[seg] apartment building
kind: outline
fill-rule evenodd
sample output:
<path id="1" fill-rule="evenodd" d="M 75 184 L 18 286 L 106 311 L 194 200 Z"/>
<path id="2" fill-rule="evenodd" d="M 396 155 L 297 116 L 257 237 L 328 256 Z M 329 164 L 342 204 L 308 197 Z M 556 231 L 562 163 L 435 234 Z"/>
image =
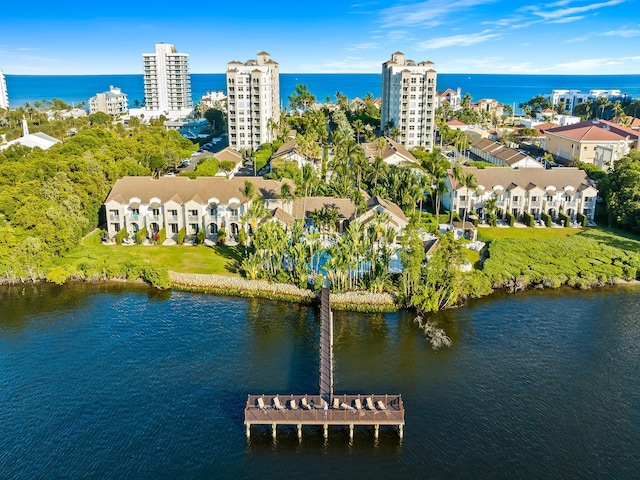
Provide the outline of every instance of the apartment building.
<path id="1" fill-rule="evenodd" d="M 170 44 L 161 43 L 155 45 L 155 53 L 143 53 L 144 81 L 145 107 L 146 111 L 171 117 L 185 116 L 192 110 L 191 84 L 189 70 L 189 54 L 177 52 L 174 46 Z"/>
<path id="2" fill-rule="evenodd" d="M 270 127 L 270 120 L 277 123 L 280 117 L 279 67 L 277 62 L 273 61 L 267 52 L 259 52 L 255 60 L 249 60 L 244 63 L 237 61 L 229 61 L 226 75 L 227 93 L 228 129 L 229 146 L 237 150 L 255 150 L 263 143 L 271 142 L 274 137 L 274 133 Z"/>
<path id="3" fill-rule="evenodd" d="M 383 129 L 389 126 L 396 127 L 400 130 L 399 143 L 408 149 L 421 146 L 429 150 L 433 148 L 436 102 L 436 86 L 437 74 L 433 63 L 429 61 L 416 62 L 406 59 L 404 54 L 396 51 L 387 62 L 383 63 L 382 72 L 382 98 L 381 121 Z"/>
<path id="4" fill-rule="evenodd" d="M 110 86 L 109 91 L 98 93 L 93 97 L 89 99 L 89 110 L 90 114 L 101 112 L 111 115 L 117 115 L 127 113 L 128 109 L 128 104 L 127 95 L 121 91 L 119 87 Z"/>
<path id="5" fill-rule="evenodd" d="M 9 101 L 5 78 L 3 71 L 0 68 L 0 109 L 9 109 Z"/>

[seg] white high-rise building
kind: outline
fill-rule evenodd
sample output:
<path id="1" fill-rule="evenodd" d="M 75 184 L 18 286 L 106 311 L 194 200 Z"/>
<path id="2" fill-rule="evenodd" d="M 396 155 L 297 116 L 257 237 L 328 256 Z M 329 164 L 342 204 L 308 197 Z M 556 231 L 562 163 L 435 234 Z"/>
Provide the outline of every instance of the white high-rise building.
<path id="1" fill-rule="evenodd" d="M 0 69 L 0 108 L 9 109 L 9 102 L 5 78 L 2 69 Z"/>
<path id="2" fill-rule="evenodd" d="M 144 75 L 145 109 L 149 111 L 170 116 L 187 112 L 192 108 L 191 87 L 188 59 L 190 54 L 178 53 L 173 45 L 162 43 L 155 45 L 155 53 L 143 53 Z"/>
<path id="3" fill-rule="evenodd" d="M 278 63 L 270 59 L 270 55 L 265 52 L 259 52 L 256 60 L 250 60 L 244 63 L 234 61 L 228 62 L 228 69 L 226 73 L 227 89 L 228 132 L 229 146 L 234 149 L 256 149 L 263 143 L 271 142 L 275 136 L 269 124 L 270 119 L 277 123 L 280 117 L 279 68 Z"/>
<path id="4" fill-rule="evenodd" d="M 103 112 L 112 115 L 117 115 L 127 113 L 128 109 L 127 94 L 122 93 L 121 89 L 110 85 L 110 90 L 105 92 L 98 93 L 93 97 L 89 99 L 89 111 L 91 115 L 97 112 Z"/>
<path id="5" fill-rule="evenodd" d="M 409 149 L 421 146 L 428 150 L 432 149 L 434 142 L 434 134 L 436 99 L 436 84 L 437 74 L 434 68 L 434 63 L 427 61 L 417 63 L 411 60 L 406 59 L 402 52 L 394 52 L 390 60 L 384 63 L 382 69 L 382 95 L 381 124 L 383 129 L 392 125 L 391 131 L 396 127 L 401 131 L 398 140 L 404 147 Z"/>

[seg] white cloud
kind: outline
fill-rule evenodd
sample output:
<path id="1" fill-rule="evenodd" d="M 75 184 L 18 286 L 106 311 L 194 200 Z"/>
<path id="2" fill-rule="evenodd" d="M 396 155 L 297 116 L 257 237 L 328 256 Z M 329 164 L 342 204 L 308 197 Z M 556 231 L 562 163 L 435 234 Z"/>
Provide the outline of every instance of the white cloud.
<path id="1" fill-rule="evenodd" d="M 617 36 L 625 38 L 640 36 L 640 29 L 621 28 L 621 29 L 609 31 L 604 33 L 600 34 L 600 36 Z"/>
<path id="2" fill-rule="evenodd" d="M 565 43 L 575 43 L 582 42 L 588 40 L 588 37 L 578 37 L 574 38 L 565 40 Z"/>
<path id="3" fill-rule="evenodd" d="M 462 58 L 454 59 L 437 64 L 439 72 L 456 73 L 490 73 L 513 74 L 525 74 L 548 73 L 549 67 L 542 67 L 538 64 L 530 62 L 517 62 L 509 61 L 501 57 L 474 57 L 472 58 Z"/>
<path id="4" fill-rule="evenodd" d="M 554 20 L 549 21 L 549 23 L 557 24 L 568 23 L 581 20 L 587 17 L 585 16 L 571 16 L 569 17 L 565 17 Z"/>
<path id="5" fill-rule="evenodd" d="M 344 48 L 344 51 L 353 51 L 370 50 L 379 48 L 380 46 L 378 43 L 374 42 L 370 42 L 366 43 L 354 44 Z"/>
<path id="6" fill-rule="evenodd" d="M 470 8 L 495 2 L 497 0 L 426 0 L 418 3 L 396 6 L 384 9 L 380 11 L 383 26 L 387 27 L 408 26 L 415 26 L 432 27 L 442 23 L 442 18 L 450 17 L 454 12 Z"/>
<path id="7" fill-rule="evenodd" d="M 522 9 L 529 12 L 546 20 L 557 20 L 562 18 L 575 16 L 582 13 L 591 12 L 603 8 L 614 6 L 622 3 L 626 0 L 609 0 L 601 3 L 592 3 L 585 5 L 570 7 L 566 7 L 572 2 L 558 2 L 546 5 L 541 8 L 540 6 L 536 5 L 526 6 Z M 553 8 L 555 7 L 562 7 L 560 8 Z"/>
<path id="8" fill-rule="evenodd" d="M 584 59 L 571 62 L 561 63 L 555 65 L 555 70 L 563 71 L 563 72 L 579 74 L 584 73 L 602 73 L 602 68 L 608 68 L 626 64 L 630 62 L 640 62 L 640 56 L 631 56 L 629 57 L 622 57 L 616 58 L 612 57 L 596 58 Z"/>
<path id="9" fill-rule="evenodd" d="M 488 33 L 492 30 L 486 30 L 482 32 L 471 34 L 464 34 L 445 37 L 438 37 L 418 43 L 417 47 L 422 50 L 427 49 L 434 49 L 458 46 L 469 46 L 484 42 L 495 38 L 499 38 L 500 34 Z"/>

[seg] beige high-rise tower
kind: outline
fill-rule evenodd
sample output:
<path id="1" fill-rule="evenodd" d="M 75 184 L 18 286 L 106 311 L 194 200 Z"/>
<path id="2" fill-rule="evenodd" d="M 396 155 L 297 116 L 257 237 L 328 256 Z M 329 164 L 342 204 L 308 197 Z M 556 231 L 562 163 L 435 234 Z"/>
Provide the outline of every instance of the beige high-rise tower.
<path id="1" fill-rule="evenodd" d="M 402 52 L 394 52 L 390 60 L 384 63 L 382 69 L 382 99 L 381 126 L 384 130 L 388 126 L 397 127 L 400 132 L 398 139 L 399 143 L 409 149 L 421 146 L 428 150 L 432 150 L 434 143 L 434 132 L 436 101 L 436 84 L 437 74 L 431 61 L 416 62 L 406 59 Z"/>
<path id="2" fill-rule="evenodd" d="M 178 53 L 173 45 L 162 43 L 155 45 L 155 53 L 143 53 L 145 106 L 146 110 L 154 111 L 163 114 L 180 113 L 187 112 L 192 108 L 191 87 L 188 59 L 189 55 L 184 53 Z"/>
<path id="3" fill-rule="evenodd" d="M 229 147 L 236 149 L 257 149 L 261 144 L 273 141 L 274 135 L 269 121 L 278 122 L 280 117 L 279 67 L 277 62 L 270 59 L 270 55 L 265 52 L 259 52 L 256 60 L 250 60 L 244 63 L 233 61 L 229 62 L 226 74 L 227 89 L 228 133 Z"/>

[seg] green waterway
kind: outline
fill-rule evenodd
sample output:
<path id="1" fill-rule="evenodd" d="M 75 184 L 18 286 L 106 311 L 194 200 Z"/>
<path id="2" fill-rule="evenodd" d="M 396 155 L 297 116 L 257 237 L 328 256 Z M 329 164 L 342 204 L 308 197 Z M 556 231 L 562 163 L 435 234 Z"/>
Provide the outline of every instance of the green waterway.
<path id="1" fill-rule="evenodd" d="M 497 295 L 433 317 L 453 340 L 453 348 L 436 352 L 429 349 L 409 313 L 365 314 L 335 312 L 335 392 L 358 393 L 402 393 L 406 410 L 405 439 L 400 443 L 396 429 L 382 429 L 377 443 L 370 428 L 357 428 L 351 445 L 347 429 L 332 429 L 326 443 L 319 429 L 307 428 L 299 444 L 295 429 L 281 428 L 274 444 L 269 428 L 254 428 L 250 442 L 244 437 L 243 410 L 247 393 L 313 393 L 317 392 L 319 319 L 317 310 L 293 304 L 156 290 L 130 285 L 39 286 L 0 288 L 0 478 L 328 478 L 380 478 L 386 476 L 428 478 L 637 478 L 640 464 L 640 288 L 620 287 L 589 291 L 535 291 L 515 296 Z"/>

